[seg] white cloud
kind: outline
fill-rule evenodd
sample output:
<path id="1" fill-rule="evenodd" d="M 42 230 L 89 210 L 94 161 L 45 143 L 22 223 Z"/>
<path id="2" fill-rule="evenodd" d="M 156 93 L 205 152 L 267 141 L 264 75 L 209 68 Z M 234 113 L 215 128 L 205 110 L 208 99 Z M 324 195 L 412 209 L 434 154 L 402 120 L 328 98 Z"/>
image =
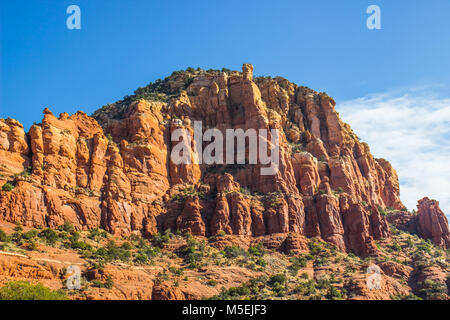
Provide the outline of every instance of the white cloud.
<path id="1" fill-rule="evenodd" d="M 438 98 L 433 94 L 422 90 L 408 90 L 402 93 L 389 93 L 375 94 L 352 100 L 339 103 L 336 108 L 345 122 L 349 123 L 360 138 L 368 143 L 374 156 L 388 160 L 398 172 L 400 181 L 402 202 L 411 210 L 416 208 L 417 200 L 427 196 L 439 200 L 441 209 L 450 217 L 450 98 Z"/>

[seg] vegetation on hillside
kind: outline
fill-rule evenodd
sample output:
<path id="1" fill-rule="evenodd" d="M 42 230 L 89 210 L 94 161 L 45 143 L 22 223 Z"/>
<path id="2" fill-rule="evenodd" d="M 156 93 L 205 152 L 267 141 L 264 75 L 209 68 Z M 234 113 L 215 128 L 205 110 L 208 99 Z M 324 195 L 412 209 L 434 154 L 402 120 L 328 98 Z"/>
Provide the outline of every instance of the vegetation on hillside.
<path id="1" fill-rule="evenodd" d="M 18 282 L 9 282 L 2 287 L 0 287 L 0 300 L 67 300 L 68 298 L 64 292 L 52 290 L 46 287 L 41 284 L 33 284 L 23 281 Z"/>
<path id="2" fill-rule="evenodd" d="M 210 239 L 196 238 L 189 234 L 168 231 L 156 234 L 149 240 L 136 235 L 125 238 L 117 238 L 100 229 L 80 232 L 75 230 L 71 223 L 67 222 L 58 229 L 36 229 L 26 230 L 18 225 L 9 234 L 0 229 L 0 250 L 25 254 L 31 251 L 38 251 L 44 253 L 48 246 L 76 253 L 86 261 L 86 267 L 88 271 L 96 270 L 104 275 L 103 279 L 83 277 L 82 289 L 74 292 L 66 290 L 66 296 L 78 296 L 96 288 L 110 291 L 115 285 L 115 279 L 105 272 L 107 265 L 115 265 L 163 268 L 154 278 L 155 284 L 165 284 L 176 287 L 201 279 L 203 285 L 217 289 L 219 293 L 209 298 L 214 299 L 348 299 L 357 296 L 367 276 L 366 270 L 370 265 L 391 262 L 413 268 L 417 274 L 435 266 L 447 271 L 450 260 L 450 252 L 437 248 L 430 243 L 416 236 L 392 227 L 392 239 L 376 241 L 380 254 L 375 257 L 361 258 L 349 253 L 342 252 L 332 245 L 317 238 L 309 239 L 307 252 L 283 254 L 268 248 L 256 240 L 247 247 L 232 243 L 233 236 L 229 236 L 222 232 Z M 445 283 L 427 279 L 422 283 L 415 284 L 416 290 L 403 295 L 395 295 L 390 298 L 403 300 L 420 299 L 440 299 L 448 293 Z M 22 283 L 6 286 L 3 290 L 3 297 L 23 297 L 33 297 L 64 298 L 64 294 L 48 291 L 40 287 L 36 288 Z M 244 280 L 237 285 L 230 285 L 221 279 L 205 277 L 205 270 L 227 268 L 231 267 L 249 271 L 253 276 Z M 395 280 L 405 288 L 410 288 L 409 279 L 399 277 Z"/>

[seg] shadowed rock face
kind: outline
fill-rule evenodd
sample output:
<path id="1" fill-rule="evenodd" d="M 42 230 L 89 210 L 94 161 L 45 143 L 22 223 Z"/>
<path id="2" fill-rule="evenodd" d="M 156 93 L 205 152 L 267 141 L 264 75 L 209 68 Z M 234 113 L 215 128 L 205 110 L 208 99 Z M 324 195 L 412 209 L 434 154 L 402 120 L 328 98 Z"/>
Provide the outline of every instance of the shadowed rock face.
<path id="1" fill-rule="evenodd" d="M 20 123 L 12 119 L 0 120 L 0 185 L 9 182 L 16 187 L 10 192 L 0 191 L 0 219 L 33 227 L 56 227 L 69 220 L 79 230 L 101 227 L 117 235 L 141 234 L 147 236 L 168 228 L 203 236 L 215 235 L 222 231 L 229 234 L 253 236 L 281 233 L 289 233 L 323 238 L 341 249 L 365 256 L 377 250 L 372 240 L 390 237 L 386 218 L 379 213 L 378 207 L 402 208 L 397 173 L 386 160 L 373 158 L 366 143 L 361 143 L 348 125 L 342 122 L 334 108 L 335 101 L 325 94 L 298 86 L 282 78 L 253 78 L 253 66 L 244 64 L 243 73 L 233 72 L 228 73 L 199 71 L 176 73 L 157 85 L 165 91 L 165 102 L 130 98 L 97 111 L 92 118 L 81 112 L 70 116 L 65 113 L 56 118 L 47 108 L 41 124 L 33 126 L 27 135 Z M 260 165 L 235 165 L 209 166 L 202 164 L 176 165 L 169 160 L 174 144 L 170 140 L 171 133 L 178 128 L 186 128 L 193 137 L 193 121 L 202 121 L 203 130 L 213 127 L 225 133 L 225 129 L 280 129 L 280 172 L 270 176 L 261 176 Z M 440 211 L 424 203 L 419 224 L 424 236 L 436 239 L 446 232 Z"/>

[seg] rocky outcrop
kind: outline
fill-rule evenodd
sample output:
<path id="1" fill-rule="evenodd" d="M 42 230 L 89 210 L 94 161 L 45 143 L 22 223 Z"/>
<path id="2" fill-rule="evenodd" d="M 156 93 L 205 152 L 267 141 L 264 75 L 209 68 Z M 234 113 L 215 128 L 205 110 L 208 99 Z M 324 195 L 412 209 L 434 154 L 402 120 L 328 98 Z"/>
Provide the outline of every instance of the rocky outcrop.
<path id="1" fill-rule="evenodd" d="M 445 215 L 439 207 L 439 202 L 428 198 L 424 198 L 418 202 L 417 222 L 417 232 L 419 236 L 425 239 L 429 239 L 436 245 L 443 248 L 450 248 L 450 233 L 449 228 L 448 221 Z"/>
<path id="2" fill-rule="evenodd" d="M 391 277 L 401 278 L 405 279 L 409 279 L 410 276 L 413 270 L 413 268 L 404 265 L 393 261 L 387 261 L 380 264 L 380 267 L 385 274 Z"/>
<path id="3" fill-rule="evenodd" d="M 418 201 L 418 211 L 415 213 L 411 213 L 404 211 L 391 211 L 387 217 L 388 222 L 392 224 L 399 229 L 414 234 L 416 234 L 425 239 L 432 241 L 435 245 L 445 249 L 446 248 L 450 248 L 449 244 L 450 242 L 450 232 L 447 218 L 440 208 L 438 201 L 425 198 Z"/>
<path id="4" fill-rule="evenodd" d="M 5 180 L 8 176 L 23 172 L 30 165 L 29 152 L 29 146 L 27 140 L 27 136 L 22 125 L 17 120 L 11 119 L 0 119 L 0 160 L 1 158 L 0 167 L 0 182 Z"/>
<path id="5" fill-rule="evenodd" d="M 394 211 L 389 213 L 387 217 L 388 222 L 397 228 L 401 230 L 406 231 L 413 234 L 417 234 L 417 216 L 416 214 L 405 211 Z"/>
<path id="6" fill-rule="evenodd" d="M 153 289 L 152 296 L 152 300 L 186 300 L 185 296 L 181 290 L 175 287 L 170 287 L 166 285 L 158 285 L 160 286 L 155 286 Z"/>
<path id="7" fill-rule="evenodd" d="M 0 219 L 34 227 L 56 227 L 68 220 L 79 230 L 101 227 L 117 235 L 141 234 L 147 236 L 169 228 L 202 236 L 212 236 L 221 233 L 255 237 L 270 234 L 293 234 L 297 236 L 320 237 L 341 249 L 364 256 L 376 252 L 373 239 L 390 238 L 386 218 L 379 213 L 378 207 L 404 208 L 399 197 L 398 175 L 386 160 L 373 158 L 367 144 L 361 143 L 350 127 L 339 118 L 333 99 L 326 95 L 292 83 L 282 78 L 253 78 L 253 66 L 244 64 L 242 73 L 206 71 L 177 72 L 166 79 L 137 90 L 136 95 L 100 109 L 91 117 L 79 112 L 71 116 L 65 113 L 57 117 L 45 108 L 43 123 L 34 125 L 27 135 L 17 120 L 0 120 L 0 183 L 9 182 L 15 189 L 0 192 Z M 194 121 L 201 121 L 203 129 L 214 128 L 225 134 L 226 129 L 278 129 L 280 133 L 279 166 L 274 175 L 261 175 L 262 164 L 249 164 L 249 152 L 245 154 L 246 164 L 224 164 L 208 165 L 197 161 Z M 169 157 L 177 144 L 170 139 L 176 129 L 186 129 L 192 151 L 188 156 L 190 163 L 176 164 Z M 424 218 L 422 224 L 425 231 L 437 220 L 441 229 L 443 221 L 433 208 L 430 223 Z M 291 236 L 287 246 L 288 250 L 299 250 L 303 247 Z M 434 239 L 446 234 L 433 229 L 429 236 Z M 251 142 L 246 139 L 246 151 Z M 204 150 L 206 142 L 200 143 Z"/>

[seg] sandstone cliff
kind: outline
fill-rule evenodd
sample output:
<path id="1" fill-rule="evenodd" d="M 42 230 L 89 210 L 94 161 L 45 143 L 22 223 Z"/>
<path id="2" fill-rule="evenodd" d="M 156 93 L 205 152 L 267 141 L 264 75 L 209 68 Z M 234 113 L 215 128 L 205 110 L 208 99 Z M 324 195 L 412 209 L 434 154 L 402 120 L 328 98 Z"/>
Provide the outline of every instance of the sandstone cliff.
<path id="1" fill-rule="evenodd" d="M 447 218 L 440 208 L 439 206 L 439 202 L 426 197 L 418 202 L 417 206 L 418 210 L 416 214 L 405 212 L 394 212 L 388 216 L 388 221 L 400 229 L 410 233 L 417 234 L 422 238 L 430 241 L 435 245 L 442 248 L 450 248 L 450 236 Z"/>
<path id="2" fill-rule="evenodd" d="M 386 208 L 400 210 L 404 208 L 400 200 L 398 178 L 395 171 L 387 161 L 373 157 L 367 144 L 360 141 L 350 127 L 339 118 L 334 100 L 327 95 L 292 83 L 282 78 L 253 78 L 253 66 L 244 64 L 242 72 L 193 70 L 176 72 L 166 79 L 137 90 L 133 96 L 98 110 L 91 118 L 81 111 L 71 116 L 65 113 L 57 117 L 45 108 L 42 123 L 33 125 L 27 134 L 20 122 L 10 119 L 0 120 L 0 185 L 9 185 L 0 192 L 0 219 L 32 227 L 57 227 L 69 220 L 78 231 L 101 227 L 116 235 L 142 234 L 146 238 L 160 230 L 178 230 L 200 236 L 213 236 L 222 232 L 250 237 L 282 233 L 321 238 L 342 250 L 365 256 L 377 252 L 374 240 L 390 238 L 390 232 L 384 212 Z M 173 145 L 169 137 L 176 128 L 185 128 L 193 134 L 193 121 L 202 121 L 203 128 L 216 128 L 224 132 L 229 128 L 279 129 L 281 153 L 278 174 L 262 177 L 259 165 L 214 165 L 196 164 L 176 165 L 169 160 Z M 441 246 L 449 247 L 448 225 L 437 206 L 426 201 L 420 204 L 417 232 Z"/>

